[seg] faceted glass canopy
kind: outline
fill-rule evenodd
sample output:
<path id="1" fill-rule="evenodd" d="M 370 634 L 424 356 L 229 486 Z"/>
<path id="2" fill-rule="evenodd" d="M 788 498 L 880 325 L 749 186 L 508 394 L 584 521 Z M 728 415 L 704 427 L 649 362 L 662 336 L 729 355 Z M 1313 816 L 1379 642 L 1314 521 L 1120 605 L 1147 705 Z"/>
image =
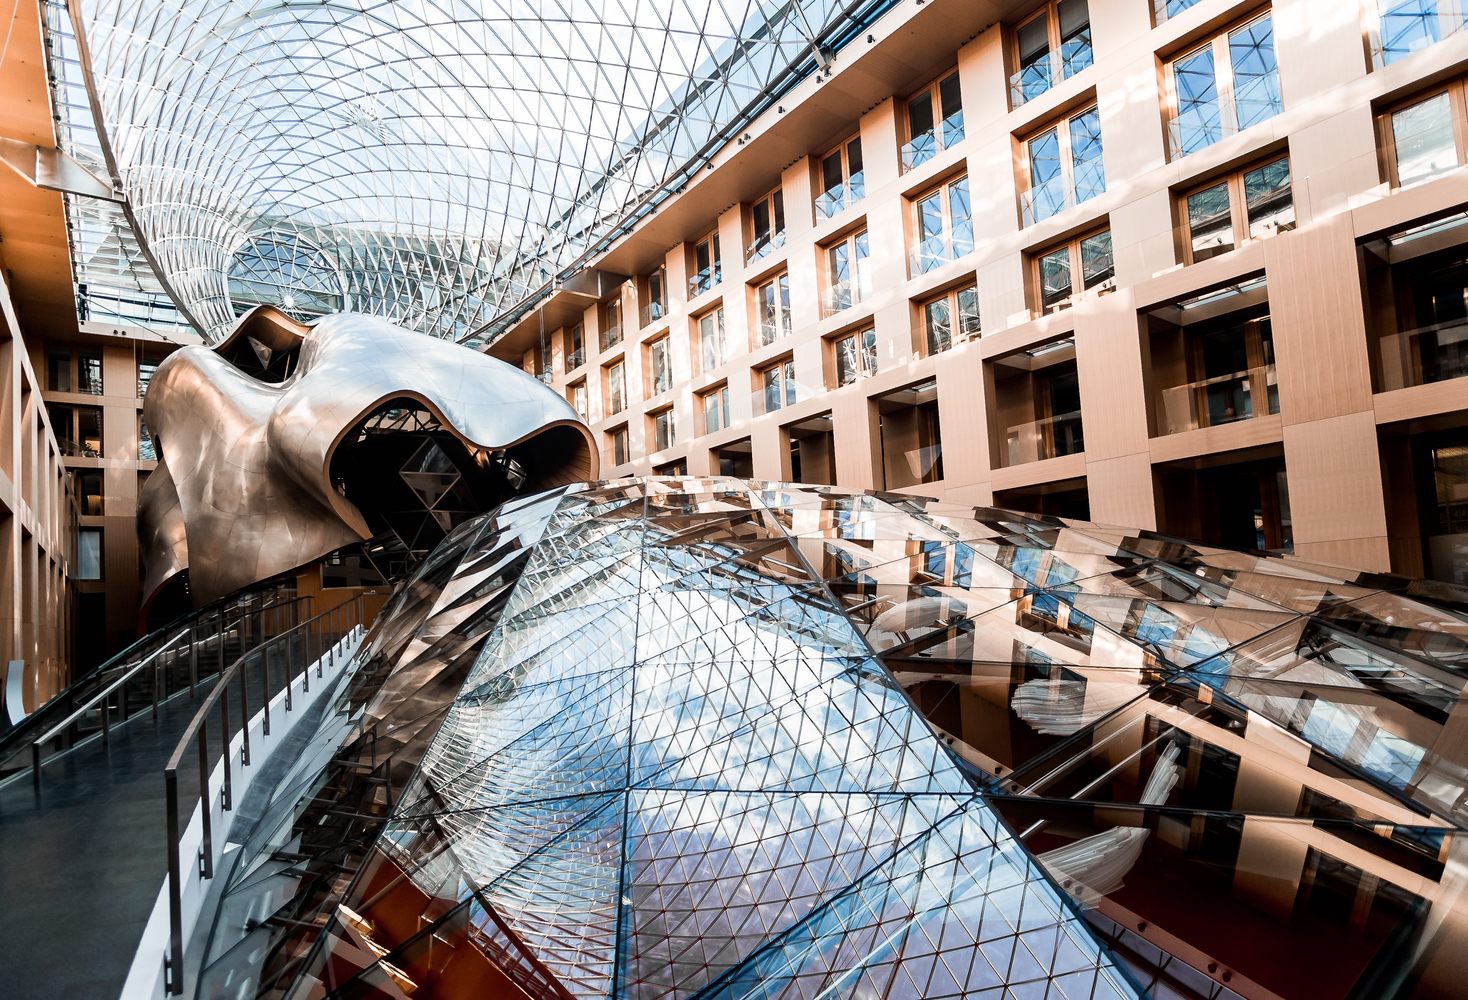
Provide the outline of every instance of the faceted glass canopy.
<path id="1" fill-rule="evenodd" d="M 305 877 L 273 925 L 250 933 L 297 935 L 288 977 L 260 995 L 445 994 L 664 997 L 1316 997 L 1450 993 L 1467 934 L 1457 885 L 1464 815 L 1463 680 L 1468 652 L 1462 593 L 1387 576 L 1351 575 L 1297 560 L 1200 548 L 1153 534 L 896 496 L 720 479 L 650 479 L 591 484 L 515 501 L 455 532 L 382 615 L 337 714 L 365 713 L 338 757 L 344 774 L 366 771 L 365 747 L 402 740 L 384 810 L 356 808 L 357 839 L 312 834 L 342 809 L 294 799 L 262 826 L 294 858 L 315 838 L 330 871 L 357 870 L 329 892 Z M 216 982 L 245 983 L 235 948 L 219 963 Z M 255 885 L 247 877 L 230 890 L 240 907 Z M 394 697 L 364 697 L 362 677 Z"/>

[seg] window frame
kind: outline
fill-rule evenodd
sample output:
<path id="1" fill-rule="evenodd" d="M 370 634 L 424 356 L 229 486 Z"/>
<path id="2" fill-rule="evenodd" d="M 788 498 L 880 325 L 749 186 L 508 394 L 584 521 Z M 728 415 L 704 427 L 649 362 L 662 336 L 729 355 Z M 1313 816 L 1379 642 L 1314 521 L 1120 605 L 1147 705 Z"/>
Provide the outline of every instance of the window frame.
<path id="1" fill-rule="evenodd" d="M 1016 22 L 1010 31 L 1006 54 L 1011 61 L 1010 86 L 1011 110 L 1016 109 L 1048 92 L 1093 65 L 1095 61 L 1095 44 L 1093 36 L 1090 43 L 1091 55 L 1089 63 L 1070 73 L 1066 73 L 1062 51 L 1064 40 L 1061 35 L 1060 0 L 1047 1 Z M 1020 32 L 1042 17 L 1046 19 L 1047 46 L 1044 61 L 1052 64 L 1046 68 L 1047 83 L 1045 88 L 1032 96 L 1026 96 L 1021 77 L 1025 69 L 1020 44 Z M 1088 29 L 1094 24 L 1090 18 L 1090 0 L 1086 0 Z"/>
<path id="2" fill-rule="evenodd" d="M 755 387 L 760 399 L 760 415 L 773 413 L 797 404 L 796 393 L 795 362 L 792 354 L 788 354 L 758 366 L 753 371 Z M 770 374 L 777 374 L 775 381 L 779 388 L 775 395 L 775 405 L 770 405 L 771 398 L 770 390 L 773 386 L 769 379 Z"/>
<path id="3" fill-rule="evenodd" d="M 733 424 L 730 403 L 730 390 L 727 380 L 724 380 L 698 393 L 703 430 L 701 434 L 708 435 L 727 429 Z M 715 404 L 716 410 L 720 412 L 721 421 L 718 427 L 709 427 L 709 403 Z"/>
<path id="4" fill-rule="evenodd" d="M 956 65 L 907 95 L 901 102 L 899 112 L 902 140 L 899 152 L 899 163 L 902 174 L 916 169 L 935 158 L 942 152 L 962 143 L 966 137 L 960 68 Z M 957 134 L 950 142 L 947 136 L 949 129 L 944 126 L 950 117 L 943 114 L 942 86 L 953 80 L 958 96 L 958 106 L 955 112 L 957 119 L 954 130 Z M 929 132 L 915 135 L 912 128 L 911 113 L 912 103 L 923 97 L 927 97 L 933 121 Z M 913 145 L 922 135 L 932 135 L 932 150 L 919 159 Z"/>
<path id="5" fill-rule="evenodd" d="M 753 286 L 753 307 L 751 311 L 754 321 L 754 349 L 767 347 L 789 337 L 793 332 L 793 324 L 789 270 L 783 268 Z M 765 327 L 764 305 L 762 296 L 764 291 L 772 288 L 775 314 L 774 321 L 775 334 L 767 340 L 764 333 Z"/>
<path id="6" fill-rule="evenodd" d="M 640 311 L 641 327 L 646 327 L 668 315 L 667 284 L 666 264 L 661 264 L 643 276 L 639 292 L 643 301 Z M 657 282 L 657 293 L 654 292 L 654 282 Z"/>
<path id="7" fill-rule="evenodd" d="M 1377 144 L 1382 177 L 1393 191 L 1402 188 L 1396 139 L 1393 129 L 1393 116 L 1427 102 L 1441 95 L 1447 94 L 1457 163 L 1455 169 L 1463 167 L 1468 161 L 1468 77 L 1459 77 L 1416 91 L 1410 95 L 1388 103 L 1376 112 Z M 1451 169 L 1431 176 L 1412 180 L 1405 187 L 1415 186 L 1448 175 Z"/>
<path id="8" fill-rule="evenodd" d="M 602 366 L 604 395 L 607 405 L 607 415 L 611 416 L 623 412 L 627 407 L 628 397 L 626 379 L 626 360 L 624 356 Z"/>
<path id="9" fill-rule="evenodd" d="M 721 250 L 719 232 L 716 228 L 693 242 L 690 273 L 688 281 L 690 299 L 708 293 L 722 282 Z M 700 251 L 708 247 L 709 263 L 706 268 L 700 268 L 698 264 Z"/>
<path id="10" fill-rule="evenodd" d="M 567 372 L 575 371 L 584 365 L 587 359 L 585 348 L 584 323 L 577 322 L 565 328 L 564 334 L 566 358 L 565 363 Z"/>
<path id="11" fill-rule="evenodd" d="M 1076 288 L 1075 276 L 1084 274 L 1082 244 L 1098 236 L 1112 233 L 1108 217 L 1099 224 L 1080 231 L 1070 237 L 1041 246 L 1026 254 L 1026 272 L 1032 295 L 1031 312 L 1035 318 L 1060 312 L 1074 305 L 1077 299 L 1087 293 L 1104 294 L 1115 287 L 1115 266 L 1114 243 L 1112 249 L 1111 275 L 1094 284 Z M 1044 302 L 1044 285 L 1042 261 L 1062 248 L 1069 250 L 1069 265 L 1072 278 L 1071 293 L 1063 300 L 1047 307 Z"/>
<path id="12" fill-rule="evenodd" d="M 655 452 L 668 450 L 677 444 L 677 429 L 674 405 L 670 403 L 646 414 L 649 425 L 649 437 L 653 446 L 650 450 Z M 666 417 L 668 433 L 666 442 L 661 442 L 659 433 L 660 423 Z"/>
<path id="13" fill-rule="evenodd" d="M 629 425 L 625 422 L 617 426 L 608 429 L 606 432 L 611 448 L 612 467 L 618 467 L 624 465 L 631 461 Z M 621 455 L 619 459 L 618 453 L 620 449 Z"/>
<path id="14" fill-rule="evenodd" d="M 721 302 L 692 317 L 692 323 L 698 340 L 699 374 L 707 375 L 728 363 L 729 359 L 728 335 L 723 306 Z M 704 328 L 705 320 L 713 319 L 716 336 L 717 355 L 711 362 L 709 351 L 709 338 Z"/>
<path id="15" fill-rule="evenodd" d="M 974 252 L 972 203 L 973 193 L 968 186 L 970 176 L 965 170 L 951 175 L 908 198 L 908 210 L 911 229 L 912 248 L 909 254 L 909 277 L 913 278 L 940 268 Z M 921 235 L 922 203 L 935 195 L 939 196 L 942 225 L 941 235 L 944 256 L 925 256 L 921 249 L 926 240 Z M 971 246 L 959 253 L 954 240 L 953 188 L 960 183 L 964 184 L 970 212 L 966 222 L 970 229 L 968 239 Z M 932 260 L 931 266 L 924 266 L 918 262 Z"/>
<path id="16" fill-rule="evenodd" d="M 619 294 L 614 296 L 602 305 L 599 313 L 600 325 L 599 343 L 602 351 L 607 351 L 621 343 L 626 336 L 621 298 Z"/>
<path id="17" fill-rule="evenodd" d="M 858 130 L 814 159 L 815 179 L 813 205 L 817 225 L 831 218 L 865 198 L 864 155 L 861 149 L 862 137 Z M 825 187 L 825 165 L 833 157 L 838 157 L 841 170 L 841 179 L 834 188 Z M 861 160 L 861 169 L 853 170 L 851 164 L 851 150 L 854 145 Z M 830 195 L 839 188 L 842 196 L 838 199 Z"/>
<path id="18" fill-rule="evenodd" d="M 829 388 L 833 390 L 858 383 L 861 379 L 875 376 L 880 370 L 876 333 L 874 324 L 868 323 L 832 335 L 828 340 L 831 362 L 831 384 Z M 855 372 L 850 380 L 841 379 L 841 347 L 845 342 L 859 338 L 865 339 L 867 335 L 871 336 L 870 364 L 863 366 L 867 370 Z M 868 355 L 863 342 L 857 358 L 866 359 Z"/>
<path id="19" fill-rule="evenodd" d="M 871 293 L 870 252 L 870 237 L 868 227 L 863 224 L 855 227 L 840 237 L 821 246 L 823 262 L 821 272 L 824 288 L 822 307 L 825 318 L 854 307 L 869 298 Z M 835 256 L 838 249 L 845 247 L 856 279 L 848 290 L 845 305 L 837 305 L 837 288 Z M 859 241 L 862 237 L 866 237 L 866 252 L 864 256 L 858 253 Z"/>
<path id="20" fill-rule="evenodd" d="M 1029 132 L 1019 143 L 1021 155 L 1020 189 L 1021 227 L 1026 228 L 1047 220 L 1105 193 L 1104 135 L 1099 142 L 1102 152 L 1101 189 L 1083 198 L 1079 197 L 1077 189 L 1075 152 L 1073 146 L 1072 123 L 1088 114 L 1095 113 L 1098 123 L 1098 136 L 1101 136 L 1099 105 L 1093 98 L 1070 109 L 1060 112 Z M 1052 212 L 1042 217 L 1036 217 L 1034 205 L 1034 175 L 1032 144 L 1053 130 L 1056 134 L 1063 203 Z"/>
<path id="21" fill-rule="evenodd" d="M 950 350 L 958 344 L 978 339 L 982 336 L 982 317 L 976 279 L 953 285 L 935 294 L 924 297 L 915 303 L 918 315 L 918 322 L 915 326 L 918 353 L 924 357 L 933 356 Z M 940 302 L 946 304 L 949 310 L 949 326 L 948 343 L 946 347 L 934 349 L 929 309 Z M 960 332 L 960 319 L 963 314 L 959 302 L 960 294 L 972 291 L 975 310 L 975 329 L 970 332 Z"/>
<path id="22" fill-rule="evenodd" d="M 589 394 L 586 379 L 584 376 L 566 384 L 566 399 L 584 422 L 590 422 Z M 578 393 L 580 406 L 578 407 L 577 397 Z"/>
<path id="23" fill-rule="evenodd" d="M 1188 266 L 1238 249 L 1258 238 L 1251 235 L 1244 181 L 1246 175 L 1282 160 L 1289 162 L 1291 157 L 1287 148 L 1273 154 L 1254 158 L 1222 174 L 1214 174 L 1206 180 L 1195 182 L 1175 195 L 1174 202 L 1179 219 L 1180 257 L 1183 264 Z M 1233 242 L 1229 248 L 1207 257 L 1195 259 L 1188 203 L 1190 198 L 1221 184 L 1226 184 L 1228 189 L 1230 219 Z M 1291 206 L 1293 211 L 1293 174 L 1291 165 L 1287 168 L 1290 179 Z"/>
<path id="24" fill-rule="evenodd" d="M 777 185 L 772 189 L 749 203 L 748 213 L 750 241 L 746 249 L 746 264 L 751 263 L 783 247 L 785 242 L 787 224 L 782 185 Z M 757 227 L 758 210 L 762 206 L 766 211 L 771 227 L 762 239 Z"/>
<path id="25" fill-rule="evenodd" d="M 1279 66 L 1278 48 L 1274 46 L 1275 84 L 1279 91 L 1278 108 L 1273 115 L 1247 125 L 1240 124 L 1234 66 L 1230 48 L 1232 35 L 1265 18 L 1272 19 L 1274 12 L 1271 3 L 1254 8 L 1162 59 L 1164 129 L 1169 162 L 1174 162 L 1217 144 L 1282 114 L 1287 106 Z M 1213 55 L 1213 81 L 1218 112 L 1219 138 L 1192 149 L 1183 150 L 1181 140 L 1174 136 L 1174 124 L 1181 116 L 1176 69 L 1177 64 L 1211 48 Z"/>
<path id="26" fill-rule="evenodd" d="M 648 341 L 645 346 L 646 355 L 645 370 L 647 375 L 646 384 L 648 398 L 655 397 L 670 390 L 675 381 L 674 377 L 670 335 L 665 333 Z M 659 388 L 659 383 L 656 360 L 660 353 L 665 360 L 666 384 Z"/>

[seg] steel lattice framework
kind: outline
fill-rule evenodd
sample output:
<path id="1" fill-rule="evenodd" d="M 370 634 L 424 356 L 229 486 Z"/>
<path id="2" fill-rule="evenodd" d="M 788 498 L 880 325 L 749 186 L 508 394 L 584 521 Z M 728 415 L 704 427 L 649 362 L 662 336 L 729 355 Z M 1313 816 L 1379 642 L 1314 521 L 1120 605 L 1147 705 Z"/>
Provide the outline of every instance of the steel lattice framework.
<path id="1" fill-rule="evenodd" d="M 463 0 L 100 0 L 80 7 L 52 4 L 48 21 L 63 147 L 111 178 L 124 196 L 125 211 L 104 212 L 73 198 L 70 211 L 78 292 L 98 303 L 110 296 L 155 305 L 165 291 L 192 325 L 214 340 L 249 306 L 268 301 L 301 318 L 347 309 L 368 312 L 437 337 L 482 339 L 682 184 L 736 131 L 893 5 L 891 0 L 650 0 L 468 3 Z"/>

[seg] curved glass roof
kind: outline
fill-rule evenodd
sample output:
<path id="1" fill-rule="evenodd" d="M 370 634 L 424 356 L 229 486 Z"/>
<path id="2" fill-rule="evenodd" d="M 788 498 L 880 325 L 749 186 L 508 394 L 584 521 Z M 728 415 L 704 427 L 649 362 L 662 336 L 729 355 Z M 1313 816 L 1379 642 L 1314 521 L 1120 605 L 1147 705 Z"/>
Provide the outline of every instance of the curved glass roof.
<path id="1" fill-rule="evenodd" d="M 127 211 L 107 213 L 73 204 L 78 284 L 95 299 L 122 263 L 141 267 L 149 255 L 162 288 L 206 338 L 218 337 L 249 306 L 268 300 L 303 318 L 338 308 L 371 312 L 437 337 L 481 338 L 680 186 L 729 137 L 892 5 L 892 0 L 619 0 L 409 0 L 100 0 L 69 16 L 54 4 L 49 17 L 64 147 L 120 182 Z M 117 282 L 136 291 L 148 280 L 124 276 Z"/>

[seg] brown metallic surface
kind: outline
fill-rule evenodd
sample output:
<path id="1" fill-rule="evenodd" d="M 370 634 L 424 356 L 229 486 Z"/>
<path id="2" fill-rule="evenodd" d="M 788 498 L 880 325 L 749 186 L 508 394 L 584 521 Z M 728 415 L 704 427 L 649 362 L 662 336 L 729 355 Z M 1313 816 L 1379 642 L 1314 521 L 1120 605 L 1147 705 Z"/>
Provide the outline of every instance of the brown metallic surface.
<path id="1" fill-rule="evenodd" d="M 336 445 L 375 408 L 391 399 L 416 399 L 467 445 L 488 450 L 504 449 L 557 427 L 564 454 L 542 453 L 526 489 L 541 489 L 596 477 L 599 462 L 590 434 L 567 402 L 525 372 L 469 349 L 412 333 L 372 317 L 350 314 L 327 317 L 308 329 L 268 306 L 250 311 L 214 350 L 194 346 L 174 353 L 157 369 L 144 404 L 145 420 L 157 439 L 160 462 L 140 497 L 139 528 L 147 564 L 144 594 L 149 601 L 170 578 L 188 568 L 193 600 L 203 602 L 311 561 L 371 535 L 361 511 L 331 487 L 329 471 Z M 281 383 L 261 382 L 230 363 L 252 339 L 273 350 L 284 350 L 293 336 L 300 345 L 300 357 L 292 374 Z"/>

